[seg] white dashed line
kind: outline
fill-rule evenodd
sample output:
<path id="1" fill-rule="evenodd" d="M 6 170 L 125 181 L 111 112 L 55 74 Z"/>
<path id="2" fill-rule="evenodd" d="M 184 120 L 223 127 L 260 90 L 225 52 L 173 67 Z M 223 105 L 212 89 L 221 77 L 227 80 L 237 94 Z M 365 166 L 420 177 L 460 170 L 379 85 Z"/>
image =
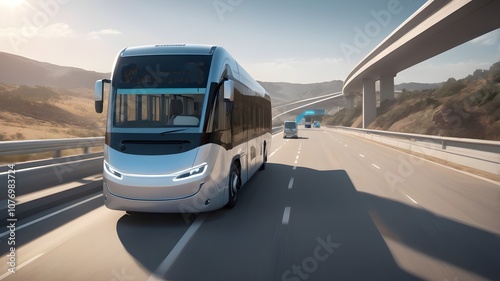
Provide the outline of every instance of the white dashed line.
<path id="1" fill-rule="evenodd" d="M 374 164 L 371 164 L 372 166 L 380 170 L 381 168 L 378 166 Z"/>
<path id="2" fill-rule="evenodd" d="M 285 207 L 282 221 L 282 224 L 288 224 L 290 215 L 291 207 Z"/>
<path id="3" fill-rule="evenodd" d="M 362 154 L 359 154 L 360 157 L 364 158 L 366 157 Z"/>
<path id="4" fill-rule="evenodd" d="M 289 182 L 288 187 L 288 189 L 292 189 L 294 181 L 294 178 L 292 177 Z"/>

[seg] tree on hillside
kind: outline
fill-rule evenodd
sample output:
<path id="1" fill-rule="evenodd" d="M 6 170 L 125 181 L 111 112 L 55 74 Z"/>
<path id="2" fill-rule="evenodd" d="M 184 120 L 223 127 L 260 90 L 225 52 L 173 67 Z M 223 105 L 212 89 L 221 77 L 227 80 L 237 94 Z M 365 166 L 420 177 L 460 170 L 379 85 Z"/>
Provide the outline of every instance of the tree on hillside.
<path id="1" fill-rule="evenodd" d="M 492 82 L 496 83 L 500 83 L 500 62 L 497 62 L 490 67 L 489 72 L 490 78 Z"/>

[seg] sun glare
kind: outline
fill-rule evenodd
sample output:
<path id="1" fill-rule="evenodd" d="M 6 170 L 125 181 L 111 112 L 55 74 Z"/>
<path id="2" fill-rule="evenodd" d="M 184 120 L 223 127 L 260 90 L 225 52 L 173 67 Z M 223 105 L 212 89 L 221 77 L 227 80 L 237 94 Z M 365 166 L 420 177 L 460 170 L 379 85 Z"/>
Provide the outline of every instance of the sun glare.
<path id="1" fill-rule="evenodd" d="M 0 0 L 0 5 L 2 6 L 17 7 L 23 4 L 24 2 L 24 0 Z"/>

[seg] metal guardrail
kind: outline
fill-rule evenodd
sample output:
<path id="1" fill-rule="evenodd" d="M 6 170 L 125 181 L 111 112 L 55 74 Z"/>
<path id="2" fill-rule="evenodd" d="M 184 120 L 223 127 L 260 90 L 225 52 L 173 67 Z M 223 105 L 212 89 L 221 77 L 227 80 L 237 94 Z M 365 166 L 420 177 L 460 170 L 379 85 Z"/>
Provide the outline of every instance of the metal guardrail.
<path id="1" fill-rule="evenodd" d="M 59 157 L 62 150 L 83 148 L 85 154 L 88 153 L 88 148 L 94 147 L 103 146 L 104 142 L 104 137 L 95 137 L 91 138 L 81 138 L 59 139 L 37 140 L 9 141 L 0 141 L 0 156 L 6 156 L 17 155 L 55 151 L 55 157 Z"/>
<path id="2" fill-rule="evenodd" d="M 282 131 L 283 130 L 283 126 L 276 126 L 278 127 L 273 127 L 272 129 L 272 133 L 273 135 L 278 133 Z"/>
<path id="3" fill-rule="evenodd" d="M 345 127 L 331 127 L 353 133 L 365 138 L 421 154 L 441 159 L 453 163 L 484 171 L 496 175 L 500 175 L 500 141 L 481 140 L 473 139 L 445 137 L 426 135 L 402 133 Z"/>
<path id="4" fill-rule="evenodd" d="M 0 141 L 0 156 L 8 156 L 55 151 L 55 157 L 59 157 L 62 150 L 84 148 L 84 154 L 87 154 L 89 148 L 103 146 L 104 144 L 104 137 L 93 137 L 91 138 L 80 138 L 58 139 L 36 140 L 8 141 Z M 272 127 L 272 134 L 276 134 L 282 130 L 282 126 Z"/>
<path id="5" fill-rule="evenodd" d="M 16 179 L 16 213 L 20 219 L 57 205 L 98 191 L 102 189 L 102 180 L 96 180 L 102 171 L 103 152 L 89 153 L 89 148 L 104 146 L 104 137 L 96 137 L 92 138 L 55 139 L 14 141 L 0 141 L 0 156 L 7 156 L 56 151 L 54 158 L 20 163 L 15 163 Z M 7 220 L 7 192 L 0 194 L 0 226 Z M 61 151 L 69 149 L 79 149 L 84 148 L 84 154 L 61 157 Z M 7 182 L 8 176 L 8 166 L 0 166 L 0 182 Z M 284 126 L 272 127 L 272 134 L 278 134 Z"/>

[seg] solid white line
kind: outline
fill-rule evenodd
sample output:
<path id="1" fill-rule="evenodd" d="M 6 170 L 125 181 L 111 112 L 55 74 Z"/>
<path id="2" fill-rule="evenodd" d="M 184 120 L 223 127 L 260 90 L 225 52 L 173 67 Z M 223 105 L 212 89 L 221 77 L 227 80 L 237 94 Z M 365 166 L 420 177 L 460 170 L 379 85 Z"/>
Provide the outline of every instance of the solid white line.
<path id="1" fill-rule="evenodd" d="M 93 200 L 97 198 L 102 197 L 102 194 L 100 194 L 95 196 L 74 204 L 52 213 L 44 216 L 35 220 L 29 222 L 20 226 L 16 227 L 16 230 L 19 230 L 39 222 L 56 215 L 66 211 L 83 204 Z M 0 234 L 0 238 L 10 233 L 10 231 L 7 231 Z"/>
<path id="2" fill-rule="evenodd" d="M 371 165 L 380 170 L 381 168 L 378 166 L 374 164 L 371 164 Z"/>
<path id="3" fill-rule="evenodd" d="M 292 189 L 292 187 L 294 182 L 294 178 L 292 177 L 289 182 L 288 187 L 288 189 Z"/>
<path id="4" fill-rule="evenodd" d="M 406 197 L 411 200 L 414 204 L 418 204 L 417 201 L 416 201 L 408 195 L 406 193 L 405 195 Z"/>
<path id="5" fill-rule="evenodd" d="M 149 278 L 148 281 L 163 281 L 163 278 L 175 261 L 189 241 L 199 228 L 202 224 L 207 215 L 208 214 L 203 214 L 198 216 L 174 247 L 168 255 L 163 261 Z"/>
<path id="6" fill-rule="evenodd" d="M 43 253 L 41 253 L 37 255 L 26 261 L 20 265 L 18 266 L 16 266 L 16 272 L 15 270 L 16 274 L 20 269 L 37 259 L 43 255 Z M 0 280 L 2 280 L 11 275 L 11 274 L 15 274 L 15 273 L 7 272 L 0 276 Z"/>
<path id="7" fill-rule="evenodd" d="M 393 147 L 388 146 L 375 142 L 369 142 L 380 147 L 388 149 L 397 152 L 408 155 L 408 156 L 417 158 L 426 162 L 432 164 L 445 168 L 476 178 L 490 183 L 495 185 L 500 186 L 500 182 L 474 174 L 470 172 L 468 172 L 461 170 L 432 161 L 425 158 L 420 157 L 416 155 L 411 154 L 407 152 L 396 149 Z M 359 139 L 367 142 L 369 141 L 367 141 L 363 139 Z"/>
<path id="8" fill-rule="evenodd" d="M 273 156 L 278 150 L 282 148 L 282 146 L 279 147 L 273 152 L 269 155 L 269 158 Z"/>
<path id="9" fill-rule="evenodd" d="M 289 220 L 290 212 L 291 207 L 285 207 L 282 221 L 282 224 L 288 224 Z"/>
<path id="10" fill-rule="evenodd" d="M 364 158 L 365 156 L 363 154 L 359 154 L 360 157 Z"/>

